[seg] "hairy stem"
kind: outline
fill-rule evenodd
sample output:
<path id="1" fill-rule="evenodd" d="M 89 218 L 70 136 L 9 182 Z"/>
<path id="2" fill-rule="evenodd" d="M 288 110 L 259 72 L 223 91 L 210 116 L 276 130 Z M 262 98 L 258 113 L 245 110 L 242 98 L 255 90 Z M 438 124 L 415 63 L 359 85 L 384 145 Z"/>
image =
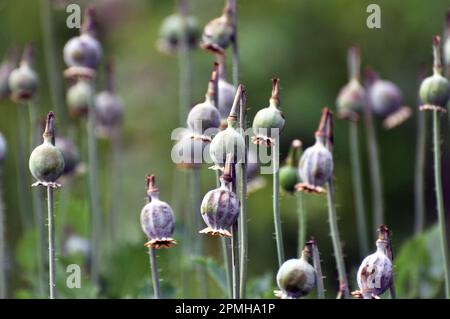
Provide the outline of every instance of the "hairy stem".
<path id="1" fill-rule="evenodd" d="M 356 211 L 357 230 L 360 255 L 362 258 L 368 255 L 368 232 L 364 200 L 363 191 L 363 186 L 361 170 L 358 134 L 358 123 L 354 121 L 350 121 L 349 126 L 350 152 L 352 172 L 354 203 Z"/>
<path id="2" fill-rule="evenodd" d="M 330 227 L 330 234 L 332 239 L 333 249 L 337 267 L 340 288 L 339 289 L 344 298 L 348 298 L 348 284 L 343 254 L 340 238 L 337 220 L 336 208 L 335 193 L 334 186 L 331 178 L 327 183 L 328 214 Z"/>
<path id="3" fill-rule="evenodd" d="M 48 215 L 48 247 L 49 269 L 49 281 L 50 295 L 50 299 L 56 299 L 57 297 L 56 292 L 57 294 L 56 287 L 56 265 L 55 242 L 55 224 L 54 219 L 55 221 L 54 200 L 54 191 L 51 186 L 47 186 L 47 193 Z"/>
<path id="4" fill-rule="evenodd" d="M 277 253 L 279 268 L 285 260 L 284 253 L 284 248 L 282 230 L 281 223 L 280 208 L 280 204 L 279 200 L 280 196 L 279 166 L 279 154 L 278 143 L 272 147 L 272 153 L 273 177 L 273 214 L 275 230 L 275 237 L 277 249 Z"/>
<path id="5" fill-rule="evenodd" d="M 239 268 L 239 241 L 238 222 L 236 222 L 232 227 L 232 245 L 231 249 L 232 265 L 233 291 L 233 299 L 240 299 Z"/>
<path id="6" fill-rule="evenodd" d="M 155 299 L 161 299 L 160 283 L 159 278 L 159 271 L 157 263 L 156 251 L 153 247 L 149 247 L 149 256 L 151 268 L 152 276 L 152 280 L 154 292 Z"/>
<path id="7" fill-rule="evenodd" d="M 316 274 L 317 299 L 324 299 L 325 297 L 325 292 L 323 280 L 323 276 L 321 268 L 320 255 L 316 242 L 314 241 L 312 245 L 312 252 L 313 264 Z"/>
<path id="8" fill-rule="evenodd" d="M 450 288 L 449 265 L 449 256 L 447 240 L 446 233 L 446 227 L 444 206 L 442 185 L 441 174 L 441 138 L 439 116 L 439 111 L 435 110 L 433 112 L 433 133 L 434 155 L 434 164 L 435 186 L 436 199 L 437 205 L 438 217 L 438 221 L 440 234 L 441 246 L 441 250 L 443 258 L 443 263 L 445 283 L 445 293 L 446 299 L 450 299 Z"/>
<path id="9" fill-rule="evenodd" d="M 424 112 L 418 112 L 417 117 L 417 128 L 416 149 L 415 172 L 415 181 L 414 185 L 415 197 L 415 218 L 414 233 L 417 235 L 423 232 L 425 221 L 425 191 L 424 187 L 425 171 L 425 159 L 426 137 L 426 121 Z"/>
<path id="10" fill-rule="evenodd" d="M 306 242 L 307 230 L 307 217 L 305 208 L 303 194 L 300 192 L 295 193 L 297 205 L 298 223 L 298 250 L 300 250 L 304 246 Z"/>

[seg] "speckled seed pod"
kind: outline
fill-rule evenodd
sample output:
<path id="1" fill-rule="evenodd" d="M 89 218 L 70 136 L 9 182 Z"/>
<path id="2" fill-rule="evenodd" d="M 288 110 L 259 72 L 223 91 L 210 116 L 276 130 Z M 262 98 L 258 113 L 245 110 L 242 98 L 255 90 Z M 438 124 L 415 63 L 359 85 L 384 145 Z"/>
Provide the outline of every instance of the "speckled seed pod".
<path id="1" fill-rule="evenodd" d="M 67 138 L 63 137 L 56 137 L 55 141 L 55 145 L 57 149 L 59 149 L 64 159 L 65 167 L 64 165 L 63 175 L 72 175 L 76 170 L 76 169 L 80 163 L 81 159 L 79 152 L 76 146 L 72 141 Z"/>
<path id="2" fill-rule="evenodd" d="M 5 159 L 7 150 L 7 144 L 5 139 L 2 133 L 0 133 L 0 163 Z"/>
<path id="3" fill-rule="evenodd" d="M 368 91 L 368 95 L 370 103 L 369 104 L 373 113 L 383 118 L 384 118 L 398 111 L 402 104 L 402 94 L 400 88 L 392 82 L 384 80 L 376 79 L 369 87 Z"/>
<path id="4" fill-rule="evenodd" d="M 157 249 L 162 248 L 168 248 L 177 243 L 172 237 L 175 227 L 175 217 L 171 207 L 166 202 L 159 200 L 159 189 L 156 188 L 154 175 L 147 176 L 147 181 L 148 191 L 147 189 L 148 202 L 146 206 L 142 209 L 140 218 L 141 222 L 141 226 L 144 232 L 147 236 L 149 240 L 145 245 L 145 246 Z"/>
<path id="5" fill-rule="evenodd" d="M 255 135 L 254 142 L 258 144 L 266 144 L 269 146 L 273 143 L 273 139 L 279 137 L 279 135 L 283 129 L 285 124 L 285 119 L 283 114 L 280 110 L 279 85 L 279 81 L 278 77 L 273 79 L 272 94 L 269 106 L 258 111 L 255 116 L 253 122 L 252 128 Z"/>
<path id="6" fill-rule="evenodd" d="M 207 131 L 215 128 L 219 128 L 220 124 L 220 114 L 216 107 L 215 102 L 215 95 L 218 78 L 217 69 L 218 71 L 218 65 L 216 62 L 211 76 L 211 80 L 209 81 L 207 93 L 206 93 L 204 102 L 196 105 L 192 108 L 188 115 L 187 120 L 188 127 L 197 135 L 203 135 L 208 133 Z"/>
<path id="7" fill-rule="evenodd" d="M 377 298 L 391 287 L 393 280 L 393 269 L 392 260 L 388 257 L 388 252 L 390 248 L 390 240 L 386 232 L 387 228 L 383 228 L 384 224 L 380 229 L 379 237 L 376 243 L 377 248 L 376 252 L 366 257 L 359 268 L 357 275 L 357 280 L 360 292 L 362 298 L 367 299 Z"/>
<path id="8" fill-rule="evenodd" d="M 103 91 L 96 96 L 95 101 L 96 116 L 97 124 L 105 128 L 113 128 L 118 126 L 122 122 L 124 109 L 123 103 L 121 99 L 117 95 L 112 92 L 107 91 Z"/>
<path id="9" fill-rule="evenodd" d="M 433 71 L 433 75 L 424 79 L 420 86 L 419 93 L 421 99 L 423 104 L 421 108 L 423 109 L 430 108 L 445 108 L 449 99 L 450 95 L 450 86 L 449 82 L 442 74 L 441 54 L 440 41 L 441 41 L 439 36 L 435 36 L 433 39 L 433 50 L 434 58 Z"/>
<path id="10" fill-rule="evenodd" d="M 227 229 L 231 227 L 236 221 L 239 215 L 239 201 L 237 196 L 234 192 L 230 191 L 226 181 L 222 178 L 220 187 L 216 189 L 209 191 L 204 197 L 201 204 L 201 211 L 202 217 L 208 227 L 199 232 L 217 236 L 231 237 L 232 235 Z"/>
<path id="11" fill-rule="evenodd" d="M 295 299 L 303 297 L 310 293 L 314 289 L 316 278 L 316 274 L 314 268 L 308 262 L 304 252 L 300 259 L 291 259 L 284 262 L 278 271 L 276 278 L 278 286 L 281 290 L 281 298 L 290 299 Z"/>
<path id="12" fill-rule="evenodd" d="M 303 182 L 310 185 L 314 188 L 315 187 L 321 187 L 331 178 L 333 171 L 333 160 L 331 152 L 328 150 L 320 139 L 321 138 L 316 138 L 316 143 L 312 146 L 306 149 L 303 154 L 300 161 L 298 170 L 300 178 Z"/>
<path id="13" fill-rule="evenodd" d="M 161 26 L 159 34 L 158 48 L 163 52 L 168 53 L 173 53 L 177 51 L 179 46 L 180 42 L 186 31 L 187 41 L 189 48 L 195 48 L 198 44 L 200 33 L 199 25 L 197 19 L 193 16 L 188 16 L 184 22 L 183 17 L 179 14 L 172 14 L 165 18 Z"/>
<path id="14" fill-rule="evenodd" d="M 37 73 L 33 70 L 32 66 L 33 60 L 33 48 L 31 45 L 27 45 L 24 51 L 22 60 L 19 67 L 13 70 L 10 74 L 8 82 L 9 88 L 11 92 L 11 97 L 14 101 L 19 102 L 27 102 L 33 99 L 36 95 L 39 83 L 39 79 Z"/>
<path id="15" fill-rule="evenodd" d="M 224 166 L 228 155 L 232 153 L 234 163 L 239 163 L 243 160 L 245 152 L 245 143 L 244 139 L 240 133 L 232 126 L 228 126 L 225 130 L 219 132 L 213 139 L 210 145 L 210 149 L 209 149 L 211 158 L 217 166 L 222 167 Z"/>
<path id="16" fill-rule="evenodd" d="M 32 152 L 29 159 L 29 168 L 31 173 L 38 182 L 45 183 L 54 183 L 63 173 L 65 164 L 63 156 L 60 150 L 54 146 L 54 112 L 49 112 L 47 117 L 46 128 L 43 135 L 44 142 L 35 148 Z"/>
<path id="17" fill-rule="evenodd" d="M 221 16 L 210 21 L 204 28 L 202 38 L 202 46 L 210 50 L 218 52 L 223 52 L 232 42 L 234 38 L 234 28 L 232 20 L 232 16 L 233 14 L 232 10 L 227 3 Z"/>
<path id="18" fill-rule="evenodd" d="M 94 93 L 90 84 L 89 81 L 83 80 L 79 80 L 73 85 L 68 89 L 66 96 L 66 100 L 69 111 L 70 116 L 74 118 L 78 118 L 86 116 L 88 112 L 90 102 L 93 97 Z"/>

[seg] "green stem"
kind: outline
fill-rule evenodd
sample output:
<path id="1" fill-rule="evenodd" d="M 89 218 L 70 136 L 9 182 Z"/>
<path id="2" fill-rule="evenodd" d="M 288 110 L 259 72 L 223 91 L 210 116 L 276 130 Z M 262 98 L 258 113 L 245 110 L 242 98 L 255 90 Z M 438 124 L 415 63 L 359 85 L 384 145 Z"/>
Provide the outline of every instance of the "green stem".
<path id="1" fill-rule="evenodd" d="M 382 181 L 380 165 L 378 148 L 375 127 L 373 121 L 373 117 L 368 104 L 365 107 L 366 128 L 367 138 L 367 143 L 369 155 L 369 161 L 371 177 L 373 198 L 372 197 L 374 224 L 376 229 L 380 225 L 384 224 L 384 203 L 382 187 Z"/>
<path id="2" fill-rule="evenodd" d="M 121 184 L 120 182 L 122 177 L 121 174 L 121 153 L 122 147 L 121 128 L 117 128 L 117 130 L 113 134 L 110 145 L 111 151 L 111 168 L 112 172 L 110 186 L 111 184 L 110 215 L 110 223 L 111 241 L 113 245 L 120 236 L 120 227 L 117 226 L 121 224 L 120 211 L 121 213 Z"/>
<path id="3" fill-rule="evenodd" d="M 158 268 L 156 254 L 156 250 L 150 246 L 149 251 L 149 256 L 151 268 L 152 276 L 152 280 L 154 292 L 155 299 L 161 299 L 161 292 L 160 287 L 159 272 Z"/>
<path id="4" fill-rule="evenodd" d="M 349 126 L 349 131 L 351 163 L 352 171 L 354 202 L 356 213 L 357 229 L 360 257 L 365 257 L 368 253 L 368 240 L 368 233 L 366 215 L 363 192 L 363 186 L 361 170 L 358 134 L 358 123 L 354 121 L 350 121 Z"/>
<path id="5" fill-rule="evenodd" d="M 298 250 L 301 250 L 304 246 L 306 242 L 307 217 L 306 212 L 303 201 L 304 201 L 303 195 L 301 192 L 297 192 L 295 196 L 296 196 L 297 205 L 298 221 Z"/>
<path id="6" fill-rule="evenodd" d="M 447 240 L 446 235 L 446 227 L 442 185 L 441 174 L 441 138 L 439 116 L 439 111 L 435 110 L 433 112 L 433 132 L 434 154 L 434 164 L 435 186 L 436 199 L 437 203 L 438 219 L 441 243 L 441 250 L 443 258 L 443 263 L 445 283 L 445 293 L 446 299 L 450 299 L 450 288 L 449 265 L 449 257 Z"/>
<path id="7" fill-rule="evenodd" d="M 191 99 L 192 85 L 191 87 L 192 79 L 192 69 L 191 56 L 188 41 L 188 36 L 187 32 L 184 32 L 181 38 L 178 49 L 179 71 L 179 123 L 184 126 L 187 114 L 190 107 Z M 188 9 L 188 0 L 179 0 L 178 7 L 179 12 L 185 25 L 187 24 Z M 183 28 L 183 30 L 187 30 L 187 28 Z"/>
<path id="8" fill-rule="evenodd" d="M 46 66 L 50 91 L 50 95 L 52 104 L 56 109 L 56 112 L 61 120 L 62 126 L 65 127 L 67 115 L 63 100 L 61 95 L 62 87 L 59 77 L 59 71 L 57 70 L 58 60 L 55 55 L 56 49 L 53 30 L 53 19 L 51 5 L 51 1 L 47 0 L 40 0 L 41 25 L 43 38 L 45 62 Z"/>
<path id="9" fill-rule="evenodd" d="M 239 49 L 238 34 L 237 30 L 238 30 L 237 24 L 238 18 L 236 0 L 229 0 L 230 7 L 231 7 L 233 11 L 233 15 L 234 35 L 232 45 L 233 45 L 232 50 L 233 48 L 232 62 L 233 84 L 236 88 L 239 85 L 240 81 L 239 82 L 240 66 L 240 54 Z"/>
<path id="10" fill-rule="evenodd" d="M 342 248 L 337 221 L 335 194 L 334 186 L 331 179 L 327 183 L 327 189 L 328 211 L 330 228 L 330 232 L 332 240 L 334 254 L 336 262 L 339 279 L 340 289 L 339 287 L 340 292 L 343 292 L 343 297 L 347 299 L 349 295 L 348 290 L 348 284 L 345 266 Z"/>
<path id="11" fill-rule="evenodd" d="M 55 244 L 55 226 L 54 219 L 55 215 L 54 208 L 54 191 L 51 186 L 47 186 L 47 193 L 48 215 L 48 246 L 49 268 L 49 281 L 50 295 L 50 299 L 54 299 L 57 298 L 56 293 L 56 267 Z"/>
<path id="12" fill-rule="evenodd" d="M 284 252 L 283 237 L 282 232 L 280 210 L 280 204 L 279 200 L 280 196 L 279 166 L 278 164 L 279 160 L 278 149 L 279 145 L 277 144 L 273 146 L 272 151 L 273 178 L 273 214 L 275 230 L 275 237 L 277 249 L 278 263 L 280 268 L 284 261 L 285 261 Z"/>
<path id="13" fill-rule="evenodd" d="M 325 297 L 325 292 L 323 280 L 323 276 L 321 268 L 320 255 L 317 244 L 314 242 L 312 245 L 312 250 L 313 264 L 316 274 L 317 299 L 324 299 Z"/>
<path id="14" fill-rule="evenodd" d="M 415 191 L 415 220 L 414 233 L 417 235 L 423 232 L 425 221 L 425 191 L 424 187 L 425 171 L 425 159 L 426 137 L 426 129 L 425 112 L 418 112 L 417 117 L 417 127 L 416 150 L 415 177 L 414 189 Z"/>
<path id="15" fill-rule="evenodd" d="M 233 273 L 232 271 L 233 281 L 233 299 L 240 299 L 239 268 L 239 241 L 238 222 L 237 222 L 233 224 L 232 229 L 232 242 L 231 253 L 232 265 Z"/>
<path id="16" fill-rule="evenodd" d="M 5 233 L 6 226 L 6 222 L 5 207 L 3 201 L 2 176 L 2 169 L 0 166 L 0 299 L 5 299 L 7 295 L 7 291 L 6 260 L 6 231 Z"/>
<path id="17" fill-rule="evenodd" d="M 88 150 L 88 172 L 91 213 L 92 222 L 91 226 L 92 246 L 91 276 L 94 285 L 99 285 L 99 262 L 101 259 L 101 249 L 100 244 L 102 237 L 102 216 L 99 191 L 98 166 L 97 142 L 95 134 L 95 112 L 94 97 L 92 93 L 89 103 L 87 126 Z M 91 92 L 95 92 L 95 87 L 94 80 L 91 80 L 91 84 L 92 88 Z"/>

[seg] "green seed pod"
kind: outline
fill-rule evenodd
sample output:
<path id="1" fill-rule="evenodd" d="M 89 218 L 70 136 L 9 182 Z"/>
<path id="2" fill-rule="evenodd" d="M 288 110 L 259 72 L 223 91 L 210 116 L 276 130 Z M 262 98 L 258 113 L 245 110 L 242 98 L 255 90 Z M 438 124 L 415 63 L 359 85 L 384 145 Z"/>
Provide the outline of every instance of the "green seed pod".
<path id="1" fill-rule="evenodd" d="M 307 253 L 304 251 L 299 259 L 291 259 L 284 262 L 278 271 L 276 278 L 278 286 L 282 291 L 281 297 L 288 299 L 295 299 L 303 297 L 310 293 L 314 288 L 316 280 L 316 273 L 312 265 L 310 265 L 307 259 L 308 258 Z"/>
<path id="2" fill-rule="evenodd" d="M 433 37 L 433 48 L 434 58 L 433 75 L 423 80 L 420 87 L 419 94 L 421 99 L 424 106 L 429 106 L 437 108 L 445 108 L 450 96 L 450 86 L 449 82 L 446 78 L 442 76 L 442 68 L 440 50 L 440 36 Z"/>
<path id="3" fill-rule="evenodd" d="M 216 107 L 215 96 L 216 89 L 218 78 L 217 72 L 218 66 L 216 62 L 209 83 L 207 92 L 205 96 L 205 101 L 194 106 L 189 113 L 187 118 L 187 122 L 188 126 L 195 134 L 200 135 L 208 134 L 209 129 L 211 136 L 211 129 L 219 128 L 220 124 L 220 114 Z"/>
<path id="4" fill-rule="evenodd" d="M 9 77 L 8 83 L 11 93 L 11 97 L 14 101 L 19 102 L 27 102 L 31 100 L 35 97 L 38 88 L 39 80 L 37 73 L 32 69 L 34 51 L 32 45 L 28 44 L 25 48 L 21 62 L 19 67 L 12 71 Z"/>
<path id="5" fill-rule="evenodd" d="M 60 150 L 54 146 L 54 119 L 55 117 L 53 112 L 49 112 L 47 118 L 46 127 L 43 136 L 44 142 L 35 148 L 32 152 L 29 159 L 29 168 L 31 173 L 38 182 L 53 183 L 63 174 L 65 164 L 63 156 Z"/>
<path id="6" fill-rule="evenodd" d="M 279 81 L 278 77 L 273 79 L 272 94 L 269 106 L 258 111 L 254 118 L 252 127 L 255 135 L 254 142 L 258 144 L 266 144 L 270 146 L 274 138 L 277 138 L 283 129 L 285 124 L 285 119 L 283 113 L 280 111 L 279 106 L 280 101 L 279 98 Z"/>
<path id="7" fill-rule="evenodd" d="M 240 133 L 233 127 L 229 126 L 224 130 L 219 132 L 213 139 L 210 146 L 210 155 L 215 164 L 223 168 L 228 154 L 233 154 L 233 161 L 236 163 L 240 163 L 244 159 L 245 149 L 245 143 L 244 139 Z"/>
<path id="8" fill-rule="evenodd" d="M 177 164 L 180 168 L 191 169 L 197 169 L 201 168 L 201 164 L 205 162 L 210 162 L 209 154 L 210 140 L 194 134 L 191 130 L 187 129 L 182 133 L 172 150 L 172 154 L 171 155 L 173 159 L 177 159 Z"/>
<path id="9" fill-rule="evenodd" d="M 88 80 L 80 79 L 73 85 L 68 89 L 66 96 L 66 100 L 69 111 L 70 116 L 74 118 L 78 118 L 86 116 L 89 108 L 89 104 L 93 98 L 94 93 L 90 83 Z"/>
<path id="10" fill-rule="evenodd" d="M 69 40 L 64 47 L 63 52 L 64 61 L 68 67 L 80 67 L 92 69 L 97 69 L 102 56 L 102 48 L 100 43 L 96 38 L 98 26 L 97 25 L 96 16 L 94 7 L 90 6 L 86 10 L 83 26 L 82 27 L 80 36 L 75 37 Z"/>
<path id="11" fill-rule="evenodd" d="M 155 184 L 155 179 L 154 175 L 149 175 L 147 178 L 147 192 L 148 202 L 142 210 L 140 217 L 141 225 L 142 229 L 147 236 L 149 240 L 145 245 L 145 246 L 157 249 L 162 248 L 168 248 L 176 244 L 176 242 L 172 237 L 175 227 L 175 217 L 172 209 L 169 204 L 159 199 L 159 190 Z"/>
<path id="12" fill-rule="evenodd" d="M 80 163 L 81 159 L 80 154 L 76 146 L 72 141 L 67 138 L 63 137 L 56 137 L 55 142 L 56 147 L 61 153 L 63 157 L 64 161 L 64 166 L 63 175 L 72 175 L 76 170 L 76 169 Z"/>
<path id="13" fill-rule="evenodd" d="M 7 144 L 5 139 L 3 135 L 3 134 L 0 133 L 0 164 L 5 159 L 7 150 Z"/>
<path id="14" fill-rule="evenodd" d="M 190 49 L 197 47 L 199 39 L 200 33 L 199 25 L 197 19 L 193 16 L 187 16 L 185 21 L 183 21 L 183 17 L 179 14 L 172 14 L 164 19 L 161 26 L 159 34 L 158 48 L 165 53 L 173 53 L 177 51 L 179 47 L 180 41 L 186 33 L 187 44 Z"/>
<path id="15" fill-rule="evenodd" d="M 292 142 L 289 152 L 285 165 L 280 168 L 279 177 L 280 175 L 280 185 L 283 190 L 288 193 L 294 193 L 296 184 L 299 182 L 298 172 L 296 166 L 298 162 L 299 153 L 301 152 L 301 141 L 297 139 Z"/>
<path id="16" fill-rule="evenodd" d="M 203 47 L 216 52 L 223 52 L 230 44 L 234 40 L 234 36 L 235 32 L 233 23 L 232 18 L 233 14 L 234 14 L 228 3 L 225 7 L 221 16 L 210 21 L 204 28 L 202 38 L 202 45 Z"/>

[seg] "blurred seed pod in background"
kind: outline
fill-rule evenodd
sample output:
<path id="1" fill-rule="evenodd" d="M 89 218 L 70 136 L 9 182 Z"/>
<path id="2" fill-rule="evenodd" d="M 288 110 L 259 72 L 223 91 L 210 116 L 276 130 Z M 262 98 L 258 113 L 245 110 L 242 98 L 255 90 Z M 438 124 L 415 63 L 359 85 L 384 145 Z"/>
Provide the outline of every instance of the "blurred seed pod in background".
<path id="1" fill-rule="evenodd" d="M 202 38 L 202 42 L 201 46 L 205 49 L 211 51 L 215 53 L 222 53 L 234 40 L 235 28 L 232 21 L 234 13 L 228 2 L 227 2 L 220 17 L 214 19 L 207 23 L 203 30 Z"/>
<path id="2" fill-rule="evenodd" d="M 4 134 L 0 133 L 0 164 L 2 163 L 6 156 L 7 150 L 7 144 L 6 140 L 3 135 Z"/>
<path id="3" fill-rule="evenodd" d="M 187 42 L 190 49 L 197 48 L 200 36 L 200 30 L 198 22 L 196 17 L 192 16 L 187 16 L 185 21 L 183 21 L 183 17 L 179 14 L 173 14 L 166 17 L 163 21 L 160 28 L 159 34 L 159 38 L 157 44 L 158 49 L 162 52 L 171 54 L 177 52 L 179 47 L 180 41 L 185 33 L 187 37 Z"/>
<path id="4" fill-rule="evenodd" d="M 283 190 L 288 193 L 292 193 L 295 192 L 296 188 L 295 186 L 299 183 L 299 179 L 298 175 L 297 164 L 298 162 L 302 144 L 300 140 L 296 139 L 292 141 L 289 151 L 288 156 L 284 165 L 280 169 L 280 185 Z"/>
<path id="5" fill-rule="evenodd" d="M 33 69 L 34 55 L 34 49 L 32 44 L 28 44 L 25 48 L 23 54 L 19 67 L 13 70 L 10 74 L 8 81 L 9 89 L 11 93 L 11 99 L 16 102 L 21 102 L 25 103 L 33 99 L 36 95 L 39 83 L 39 78 L 37 72 Z"/>
<path id="6" fill-rule="evenodd" d="M 11 72 L 15 69 L 18 58 L 19 53 L 17 47 L 13 47 L 9 49 L 0 65 L 0 101 L 6 99 L 10 97 L 11 91 L 9 85 L 9 79 Z"/>
<path id="7" fill-rule="evenodd" d="M 93 99 L 93 95 L 95 94 L 89 81 L 84 79 L 80 79 L 74 84 L 68 88 L 66 95 L 66 101 L 68 108 L 69 115 L 73 118 L 81 118 L 85 117 L 88 113 L 89 105 Z"/>
<path id="8" fill-rule="evenodd" d="M 80 166 L 81 158 L 78 149 L 74 143 L 69 139 L 65 137 L 59 136 L 55 138 L 55 144 L 56 148 L 60 151 L 63 157 L 65 165 L 64 166 L 63 175 L 73 175 L 77 170 L 79 164 Z"/>

